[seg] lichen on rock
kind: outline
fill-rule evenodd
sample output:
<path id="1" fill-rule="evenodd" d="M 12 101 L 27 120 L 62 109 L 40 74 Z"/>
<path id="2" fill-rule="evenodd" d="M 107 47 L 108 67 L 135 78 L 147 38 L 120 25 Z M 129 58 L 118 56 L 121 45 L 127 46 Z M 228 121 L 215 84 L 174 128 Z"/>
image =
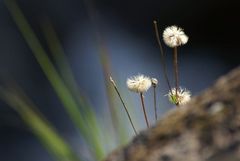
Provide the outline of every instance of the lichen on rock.
<path id="1" fill-rule="evenodd" d="M 126 146 L 115 151 L 107 157 L 106 161 L 240 161 L 240 105 L 239 101 L 240 97 L 240 68 L 237 68 L 228 74 L 222 77 L 211 87 L 192 99 L 189 103 L 173 110 L 166 114 L 154 127 L 142 132 L 137 136 Z"/>

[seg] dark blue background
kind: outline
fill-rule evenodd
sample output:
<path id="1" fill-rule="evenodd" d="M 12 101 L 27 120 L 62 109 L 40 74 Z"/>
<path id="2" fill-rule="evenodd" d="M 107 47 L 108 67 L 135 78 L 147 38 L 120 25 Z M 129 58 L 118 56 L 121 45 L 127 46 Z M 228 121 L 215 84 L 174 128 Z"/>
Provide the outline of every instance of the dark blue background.
<path id="1" fill-rule="evenodd" d="M 123 89 L 128 93 L 125 83 L 126 78 L 135 74 L 142 73 L 159 79 L 161 87 L 159 95 L 163 107 L 158 114 L 162 114 L 172 107 L 163 96 L 167 90 L 160 63 L 160 57 L 153 29 L 152 20 L 157 19 L 162 30 L 169 25 L 175 24 L 183 27 L 190 39 L 188 43 L 179 49 L 180 84 L 190 89 L 194 95 L 211 85 L 219 76 L 239 65 L 240 26 L 238 22 L 240 17 L 238 0 L 204 0 L 200 1 L 186 0 L 153 0 L 149 1 L 139 0 L 123 0 L 119 1 L 109 0 L 90 1 L 74 0 L 43 0 L 39 1 L 27 0 L 18 0 L 17 2 L 42 42 L 46 46 L 40 26 L 47 16 L 52 22 L 65 50 L 80 87 L 89 98 L 94 106 L 103 107 L 107 106 L 102 70 L 99 59 L 96 43 L 95 31 L 98 30 L 104 39 L 108 48 L 112 67 Z M 17 28 L 2 0 L 0 0 L 0 78 L 16 80 L 40 109 L 77 151 L 82 148 L 78 143 L 78 135 L 54 92 L 43 73 Z M 0 102 L 0 161 L 48 161 L 53 160 L 27 128 L 15 112 L 2 102 Z M 172 72 L 171 61 L 172 55 L 170 49 L 166 49 L 167 53 L 167 63 L 170 73 Z M 130 95 L 135 101 L 139 105 L 138 99 L 131 93 Z M 94 18 L 89 17 L 88 6 Z M 96 109 L 100 114 L 102 109 Z"/>

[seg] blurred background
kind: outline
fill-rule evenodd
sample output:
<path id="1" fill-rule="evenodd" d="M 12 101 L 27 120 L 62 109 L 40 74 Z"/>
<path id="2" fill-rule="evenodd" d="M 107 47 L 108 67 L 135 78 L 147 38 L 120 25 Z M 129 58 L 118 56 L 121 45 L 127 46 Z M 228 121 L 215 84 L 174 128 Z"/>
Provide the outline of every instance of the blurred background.
<path id="1" fill-rule="evenodd" d="M 180 85 L 189 89 L 195 95 L 213 84 L 216 79 L 239 65 L 239 46 L 240 26 L 238 22 L 240 17 L 238 0 L 204 0 L 200 1 L 182 0 L 148 0 L 123 0 L 119 1 L 107 0 L 96 1 L 92 0 L 43 0 L 39 1 L 25 0 L 0 0 L 0 87 L 1 91 L 0 112 L 0 161 L 17 161 L 90 160 L 101 160 L 108 153 L 115 148 L 126 144 L 134 135 L 125 113 L 108 80 L 109 74 L 113 76 L 128 107 L 134 123 L 138 131 L 146 128 L 140 104 L 139 95 L 129 92 L 125 84 L 127 78 L 140 73 L 157 78 L 160 82 L 157 88 L 157 101 L 159 118 L 166 112 L 174 108 L 164 96 L 168 91 L 161 64 L 161 58 L 155 36 L 153 24 L 153 20 L 157 20 L 161 33 L 168 25 L 177 25 L 183 28 L 185 32 L 189 37 L 189 41 L 186 45 L 179 48 L 179 59 Z M 151 124 L 154 125 L 153 101 L 152 88 L 145 95 L 147 111 Z M 166 60 L 169 77 L 173 85 L 172 50 L 163 45 L 166 52 Z"/>

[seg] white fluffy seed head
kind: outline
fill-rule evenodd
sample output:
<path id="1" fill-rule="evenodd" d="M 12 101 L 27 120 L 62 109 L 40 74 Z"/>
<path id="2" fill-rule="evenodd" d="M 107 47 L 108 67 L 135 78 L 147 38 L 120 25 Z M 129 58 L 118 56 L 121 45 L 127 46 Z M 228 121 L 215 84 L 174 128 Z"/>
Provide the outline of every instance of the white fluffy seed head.
<path id="1" fill-rule="evenodd" d="M 176 93 L 176 88 L 172 88 L 167 95 L 170 102 L 174 104 L 184 105 L 185 104 L 191 100 L 191 93 L 190 91 L 186 89 L 180 88 L 177 90 L 177 96 Z"/>
<path id="2" fill-rule="evenodd" d="M 163 39 L 166 45 L 172 48 L 175 47 L 183 45 L 187 43 L 189 38 L 188 37 L 184 32 L 182 28 L 175 26 L 171 26 L 169 27 L 168 27 L 164 30 L 163 35 Z"/>
<path id="3" fill-rule="evenodd" d="M 139 93 L 143 93 L 145 92 L 151 87 L 152 83 L 151 79 L 148 77 L 140 74 L 136 76 L 134 76 L 132 77 L 127 79 L 126 83 L 129 90 L 135 92 Z"/>
<path id="4" fill-rule="evenodd" d="M 151 78 L 153 88 L 154 87 L 156 87 L 158 83 L 158 80 L 155 78 Z"/>

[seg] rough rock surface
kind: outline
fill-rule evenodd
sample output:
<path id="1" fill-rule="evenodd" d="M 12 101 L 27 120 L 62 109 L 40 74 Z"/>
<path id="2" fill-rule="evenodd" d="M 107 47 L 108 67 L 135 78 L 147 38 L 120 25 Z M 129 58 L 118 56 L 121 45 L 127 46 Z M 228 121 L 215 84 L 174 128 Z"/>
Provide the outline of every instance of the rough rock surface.
<path id="1" fill-rule="evenodd" d="M 186 105 L 175 109 L 166 114 L 158 123 L 156 126 L 142 132 L 132 140 L 132 142 L 128 145 L 122 148 L 116 150 L 111 154 L 107 158 L 105 161 L 240 161 L 240 67 L 220 78 L 214 85 L 191 100 L 191 102 Z"/>

